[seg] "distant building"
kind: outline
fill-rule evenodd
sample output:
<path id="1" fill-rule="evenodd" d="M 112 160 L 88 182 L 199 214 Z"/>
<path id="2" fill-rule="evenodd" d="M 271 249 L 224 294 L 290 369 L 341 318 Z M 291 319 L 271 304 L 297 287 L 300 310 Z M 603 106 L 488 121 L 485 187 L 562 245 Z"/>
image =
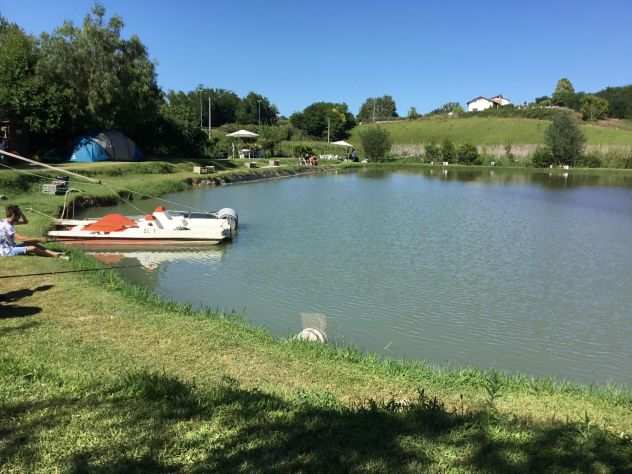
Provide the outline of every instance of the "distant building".
<path id="1" fill-rule="evenodd" d="M 477 97 L 467 102 L 467 108 L 468 112 L 476 112 L 486 110 L 492 108 L 497 108 L 511 104 L 511 101 L 501 95 L 498 95 L 491 98 L 487 98 L 482 96 Z"/>

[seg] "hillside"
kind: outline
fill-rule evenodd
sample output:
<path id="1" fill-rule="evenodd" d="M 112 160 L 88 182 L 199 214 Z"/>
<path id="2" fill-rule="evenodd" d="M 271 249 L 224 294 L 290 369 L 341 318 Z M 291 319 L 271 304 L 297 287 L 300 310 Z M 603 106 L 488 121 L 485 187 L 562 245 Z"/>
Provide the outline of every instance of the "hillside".
<path id="1" fill-rule="evenodd" d="M 456 143 L 470 143 L 478 145 L 523 144 L 536 144 L 543 143 L 544 132 L 549 123 L 545 120 L 518 118 L 479 117 L 450 118 L 441 117 L 424 119 L 412 121 L 400 121 L 381 124 L 390 132 L 394 144 L 414 144 L 427 143 L 432 141 L 440 142 L 447 137 Z M 582 124 L 581 127 L 585 134 L 589 145 L 632 145 L 632 131 L 623 127 L 618 127 Z M 365 125 L 354 128 L 352 132 L 352 143 L 359 143 L 358 133 Z"/>

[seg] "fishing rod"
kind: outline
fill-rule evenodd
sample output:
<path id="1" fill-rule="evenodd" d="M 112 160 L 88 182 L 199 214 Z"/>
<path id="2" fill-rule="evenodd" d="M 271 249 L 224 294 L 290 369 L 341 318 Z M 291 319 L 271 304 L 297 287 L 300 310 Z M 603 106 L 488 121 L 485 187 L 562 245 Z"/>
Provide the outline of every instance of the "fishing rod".
<path id="1" fill-rule="evenodd" d="M 101 181 L 96 179 L 87 177 L 77 173 L 43 163 L 6 151 L 0 150 L 0 154 L 2 154 L 25 162 L 33 165 L 40 166 L 50 169 L 54 171 L 63 173 L 86 180 L 86 181 L 97 184 L 101 184 Z"/>
<path id="2" fill-rule="evenodd" d="M 59 271 L 24 274 L 10 275 L 0 275 L 0 279 L 17 278 L 39 276 L 51 275 L 64 274 L 85 272 L 96 271 L 105 271 L 122 269 L 137 268 L 142 267 L 141 263 L 136 265 L 119 266 L 111 267 L 80 269 Z"/>

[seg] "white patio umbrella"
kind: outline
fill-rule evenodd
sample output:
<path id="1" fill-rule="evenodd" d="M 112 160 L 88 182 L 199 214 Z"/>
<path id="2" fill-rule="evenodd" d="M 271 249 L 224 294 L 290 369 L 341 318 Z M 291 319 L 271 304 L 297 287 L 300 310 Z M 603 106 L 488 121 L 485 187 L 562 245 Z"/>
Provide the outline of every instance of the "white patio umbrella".
<path id="1" fill-rule="evenodd" d="M 257 138 L 259 135 L 256 133 L 241 129 L 241 130 L 236 131 L 228 134 L 226 136 L 234 138 L 242 139 L 251 138 Z M 233 142 L 233 157 L 235 152 L 234 151 L 235 147 Z"/>
<path id="2" fill-rule="evenodd" d="M 257 133 L 251 132 L 247 130 L 242 129 L 232 133 L 227 134 L 226 136 L 230 137 L 239 138 L 255 138 L 259 136 Z"/>
<path id="3" fill-rule="evenodd" d="M 332 142 L 331 145 L 344 146 L 342 147 L 350 148 L 354 148 L 353 145 L 343 140 L 339 140 L 339 141 Z M 347 152 L 347 158 L 349 157 L 348 154 L 348 149 Z"/>

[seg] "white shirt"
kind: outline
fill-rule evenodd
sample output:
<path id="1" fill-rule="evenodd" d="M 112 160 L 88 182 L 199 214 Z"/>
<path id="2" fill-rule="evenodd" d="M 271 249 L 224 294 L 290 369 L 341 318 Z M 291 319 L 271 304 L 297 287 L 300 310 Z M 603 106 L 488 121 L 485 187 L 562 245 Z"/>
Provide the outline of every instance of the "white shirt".
<path id="1" fill-rule="evenodd" d="M 6 220 L 0 221 L 0 256 L 8 256 L 12 248 L 15 247 L 15 227 Z"/>

